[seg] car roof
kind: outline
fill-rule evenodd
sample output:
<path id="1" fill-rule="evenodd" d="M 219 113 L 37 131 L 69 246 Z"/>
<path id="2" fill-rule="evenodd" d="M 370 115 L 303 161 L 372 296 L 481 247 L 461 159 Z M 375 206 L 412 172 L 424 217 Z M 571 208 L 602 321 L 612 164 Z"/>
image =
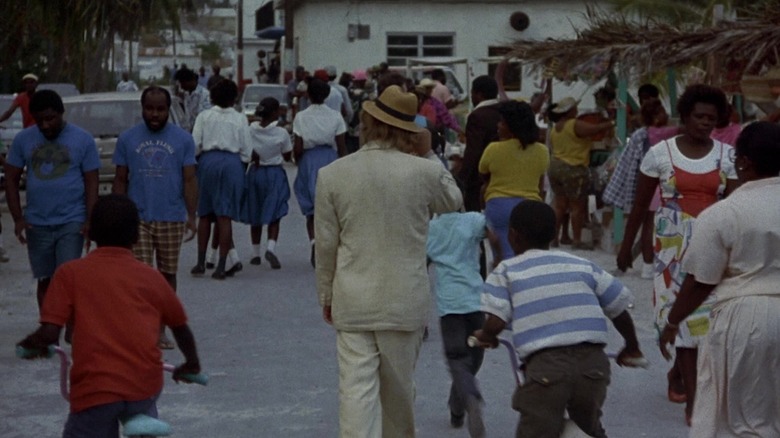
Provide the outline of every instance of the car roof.
<path id="1" fill-rule="evenodd" d="M 75 96 L 63 97 L 63 103 L 82 102 L 119 101 L 136 101 L 140 103 L 140 99 L 142 92 L 138 91 L 139 92 L 110 92 L 88 93 L 82 94 Z"/>

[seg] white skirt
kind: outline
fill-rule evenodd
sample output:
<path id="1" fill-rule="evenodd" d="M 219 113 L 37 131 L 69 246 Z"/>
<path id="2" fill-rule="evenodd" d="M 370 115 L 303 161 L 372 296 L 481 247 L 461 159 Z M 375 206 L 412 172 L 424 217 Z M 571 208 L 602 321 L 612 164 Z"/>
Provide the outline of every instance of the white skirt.
<path id="1" fill-rule="evenodd" d="M 780 295 L 760 296 L 749 296 L 732 299 L 716 306 L 712 316 L 709 332 L 699 347 L 697 389 L 690 438 L 780 437 L 780 336 Z"/>

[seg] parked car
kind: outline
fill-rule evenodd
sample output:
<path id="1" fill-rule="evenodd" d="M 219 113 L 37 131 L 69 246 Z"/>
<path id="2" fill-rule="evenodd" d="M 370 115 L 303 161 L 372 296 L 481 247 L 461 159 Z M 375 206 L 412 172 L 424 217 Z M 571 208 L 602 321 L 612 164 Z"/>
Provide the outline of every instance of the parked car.
<path id="1" fill-rule="evenodd" d="M 56 92 L 63 98 L 72 96 L 76 96 L 80 94 L 80 92 L 75 84 L 69 83 L 41 83 L 37 86 L 36 90 L 52 90 Z"/>
<path id="2" fill-rule="evenodd" d="M 245 87 L 240 104 L 240 110 L 249 117 L 254 115 L 256 109 L 261 100 L 267 97 L 271 97 L 275 98 L 279 101 L 283 116 L 287 111 L 289 104 L 286 85 L 274 84 L 250 84 Z"/>
<path id="3" fill-rule="evenodd" d="M 142 121 L 142 111 L 140 101 L 141 92 L 107 92 L 105 93 L 89 93 L 63 98 L 65 109 L 65 120 L 86 130 L 94 136 L 97 146 L 101 163 L 99 174 L 99 188 L 100 194 L 110 193 L 115 173 L 115 166 L 111 163 L 119 134 Z"/>
<path id="4" fill-rule="evenodd" d="M 6 129 L 0 129 L 0 149 L 0 153 L 6 153 L 17 133 L 23 129 L 23 125 L 21 109 L 17 108 L 11 116 L 11 117 L 2 123 L 2 126 Z M 11 105 L 15 96 L 14 94 L 4 94 L 0 96 L 0 114 L 6 111 Z"/>

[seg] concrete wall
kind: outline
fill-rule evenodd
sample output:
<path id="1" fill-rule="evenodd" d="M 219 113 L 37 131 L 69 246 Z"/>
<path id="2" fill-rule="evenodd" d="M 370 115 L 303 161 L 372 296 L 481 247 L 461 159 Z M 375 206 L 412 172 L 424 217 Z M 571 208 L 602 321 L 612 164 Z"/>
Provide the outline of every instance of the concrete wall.
<path id="1" fill-rule="evenodd" d="M 478 1 L 463 3 L 386 2 L 379 0 L 368 0 L 360 2 L 340 1 L 306 1 L 295 11 L 294 22 L 296 62 L 311 70 L 327 65 L 336 65 L 339 72 L 368 67 L 385 60 L 387 55 L 387 34 L 403 32 L 454 33 L 454 56 L 469 58 L 472 62 L 472 77 L 488 73 L 488 65 L 475 61 L 488 55 L 488 47 L 510 45 L 516 39 L 570 38 L 574 36 L 573 25 L 584 27 L 585 2 L 579 1 L 557 0 L 520 2 Z M 510 27 L 509 17 L 515 11 L 525 12 L 530 18 L 530 26 L 522 33 Z M 351 41 L 347 38 L 348 24 L 370 25 L 370 39 L 355 39 Z M 537 90 L 538 78 L 525 76 L 521 95 L 528 96 Z M 578 97 L 586 90 L 582 85 L 566 92 Z M 461 82 L 465 82 L 465 71 L 459 70 L 458 75 Z"/>

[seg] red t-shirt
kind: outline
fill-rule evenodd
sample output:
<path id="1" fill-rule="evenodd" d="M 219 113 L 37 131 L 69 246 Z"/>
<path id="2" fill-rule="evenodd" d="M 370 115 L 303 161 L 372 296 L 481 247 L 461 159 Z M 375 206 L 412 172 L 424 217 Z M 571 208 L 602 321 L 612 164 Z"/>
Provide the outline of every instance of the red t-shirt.
<path id="1" fill-rule="evenodd" d="M 156 270 L 136 260 L 130 250 L 117 247 L 99 247 L 84 258 L 62 264 L 53 277 L 44 301 L 40 322 L 62 325 L 74 317 L 72 350 L 73 364 L 70 373 L 71 392 L 70 397 L 71 412 L 78 412 L 94 406 L 121 401 L 137 401 L 147 399 L 159 393 L 163 384 L 162 355 L 157 345 L 161 323 L 171 327 L 182 326 L 188 321 L 183 306 L 163 276 Z"/>
<path id="2" fill-rule="evenodd" d="M 13 103 L 19 106 L 22 112 L 23 127 L 26 128 L 35 125 L 35 121 L 30 112 L 29 107 L 30 99 L 30 95 L 26 92 L 18 93 L 14 99 Z"/>

